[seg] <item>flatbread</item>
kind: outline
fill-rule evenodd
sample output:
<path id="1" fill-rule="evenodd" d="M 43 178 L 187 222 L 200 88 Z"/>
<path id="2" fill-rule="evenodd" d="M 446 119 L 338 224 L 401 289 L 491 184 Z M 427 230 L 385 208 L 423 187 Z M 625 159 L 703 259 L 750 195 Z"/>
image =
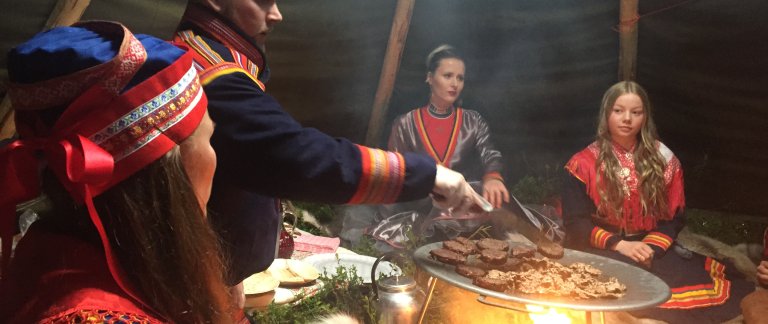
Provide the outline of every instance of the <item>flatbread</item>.
<path id="1" fill-rule="evenodd" d="M 267 271 L 279 281 L 281 285 L 293 286 L 300 285 L 312 282 L 320 276 L 319 272 L 311 265 L 300 260 L 284 259 L 275 259 L 268 269 Z"/>
<path id="2" fill-rule="evenodd" d="M 247 278 L 243 281 L 244 291 L 245 295 L 261 294 L 267 292 L 272 291 L 280 285 L 280 281 L 273 276 L 269 273 L 265 271 L 265 272 L 256 273 Z"/>
<path id="3" fill-rule="evenodd" d="M 302 261 L 291 259 L 287 261 L 288 269 L 293 273 L 297 275 L 302 278 L 306 282 L 311 282 L 319 278 L 320 274 L 318 270 L 312 265 Z"/>

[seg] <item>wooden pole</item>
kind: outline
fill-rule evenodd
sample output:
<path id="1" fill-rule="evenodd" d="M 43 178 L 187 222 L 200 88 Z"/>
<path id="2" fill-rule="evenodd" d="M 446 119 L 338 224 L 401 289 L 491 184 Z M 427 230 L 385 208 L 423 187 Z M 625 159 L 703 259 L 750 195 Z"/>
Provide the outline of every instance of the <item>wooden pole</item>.
<path id="1" fill-rule="evenodd" d="M 59 26 L 68 26 L 80 20 L 80 19 L 90 3 L 90 0 L 58 0 L 49 17 L 44 26 L 43 30 L 47 30 Z M 11 107 L 10 97 L 6 94 L 0 104 L 0 139 L 4 139 L 13 136 L 15 129 L 13 114 Z"/>
<path id="2" fill-rule="evenodd" d="M 415 1 L 416 0 L 398 0 L 383 64 L 381 72 L 378 87 L 375 96 L 365 141 L 365 144 L 369 146 L 376 146 L 381 137 L 382 129 L 393 89 L 408 31 Z"/>
<path id="3" fill-rule="evenodd" d="M 620 9 L 620 22 L 619 26 L 620 40 L 619 67 L 619 80 L 627 81 L 636 79 L 637 51 L 638 30 L 637 26 L 638 18 L 638 0 L 621 0 Z"/>

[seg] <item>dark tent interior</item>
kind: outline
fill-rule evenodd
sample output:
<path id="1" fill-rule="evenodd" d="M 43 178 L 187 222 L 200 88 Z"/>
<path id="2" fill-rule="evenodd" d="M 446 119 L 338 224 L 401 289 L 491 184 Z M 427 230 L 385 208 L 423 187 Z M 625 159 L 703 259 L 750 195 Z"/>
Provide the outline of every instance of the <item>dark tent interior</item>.
<path id="1" fill-rule="evenodd" d="M 489 122 L 495 142 L 506 159 L 509 184 L 529 175 L 558 173 L 570 156 L 593 141 L 601 95 L 609 86 L 619 80 L 619 1 L 591 0 L 574 1 L 446 0 L 417 0 L 414 7 L 381 138 L 375 144 L 384 145 L 392 118 L 427 102 L 424 62 L 428 51 L 445 42 L 461 49 L 467 60 L 467 77 L 462 106 L 479 111 Z M 646 0 L 639 3 L 636 80 L 649 91 L 661 139 L 679 156 L 685 171 L 687 206 L 694 208 L 728 212 L 732 214 L 766 217 L 768 209 L 768 167 L 768 34 L 768 3 L 763 0 L 726 1 L 708 0 Z M 362 143 L 365 139 L 397 1 L 324 0 L 320 1 L 280 0 L 279 5 L 285 20 L 271 34 L 267 49 L 272 76 L 267 89 L 303 124 Z M 184 1 L 92 1 L 83 18 L 122 20 L 134 31 L 168 37 L 182 12 Z M 2 52 L 41 29 L 56 1 L 5 1 L 2 17 Z"/>
<path id="2" fill-rule="evenodd" d="M 619 41 L 617 32 L 619 1 L 493 1 L 423 0 L 416 1 L 386 121 L 427 102 L 428 88 L 424 83 L 426 54 L 439 44 L 448 43 L 460 48 L 467 58 L 467 79 L 462 106 L 480 111 L 490 124 L 495 141 L 508 161 L 508 175 L 513 181 L 527 174 L 544 172 L 545 166 L 561 167 L 571 155 L 593 141 L 600 99 L 605 89 L 618 80 Z M 661 138 L 680 158 L 685 171 L 687 204 L 691 207 L 765 216 L 768 175 L 768 90 L 768 22 L 763 18 L 768 12 L 768 3 L 760 1 L 733 2 L 713 1 L 641 1 L 639 7 L 637 81 L 649 91 Z M 363 142 L 396 1 L 358 2 L 352 0 L 310 5 L 285 1 L 282 5 L 285 17 L 268 46 L 273 75 L 269 90 L 306 125 Z M 385 144 L 386 135 L 377 143 Z"/>

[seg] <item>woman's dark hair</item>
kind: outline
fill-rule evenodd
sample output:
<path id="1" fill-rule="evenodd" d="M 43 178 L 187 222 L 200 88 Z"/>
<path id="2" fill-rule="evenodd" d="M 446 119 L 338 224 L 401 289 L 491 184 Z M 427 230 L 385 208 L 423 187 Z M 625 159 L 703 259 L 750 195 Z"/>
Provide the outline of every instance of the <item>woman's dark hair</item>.
<path id="1" fill-rule="evenodd" d="M 462 55 L 451 45 L 443 44 L 431 51 L 427 57 L 426 63 L 427 71 L 428 72 L 434 73 L 439 65 L 439 64 L 442 59 L 453 58 L 460 60 L 463 62 L 465 61 Z"/>
<path id="2" fill-rule="evenodd" d="M 177 323 L 218 323 L 231 322 L 231 299 L 223 278 L 224 264 L 217 237 L 211 229 L 194 193 L 180 159 L 178 146 L 164 156 L 95 198 L 94 202 L 121 267 L 131 283 L 150 306 L 171 321 Z M 72 210 L 72 201 L 63 200 L 60 186 L 56 183 L 57 191 L 49 194 L 55 202 L 56 223 L 74 227 L 94 244 L 100 244 L 94 228 L 88 220 L 88 212 L 84 206 L 76 207 L 77 220 L 58 211 Z M 50 192 L 50 182 L 45 189 Z M 49 175 L 46 180 L 55 180 Z"/>

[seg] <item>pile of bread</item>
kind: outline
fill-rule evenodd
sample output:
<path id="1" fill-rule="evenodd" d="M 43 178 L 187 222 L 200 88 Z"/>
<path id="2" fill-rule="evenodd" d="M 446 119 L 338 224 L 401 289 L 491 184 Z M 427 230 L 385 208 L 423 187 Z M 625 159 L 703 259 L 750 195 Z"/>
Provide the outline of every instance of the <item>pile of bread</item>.
<path id="1" fill-rule="evenodd" d="M 244 290 L 246 295 L 258 294 L 268 292 L 280 286 L 294 287 L 312 283 L 320 276 L 319 272 L 311 265 L 300 260 L 284 259 L 275 259 L 271 266 L 265 271 L 252 275 L 244 281 Z"/>

